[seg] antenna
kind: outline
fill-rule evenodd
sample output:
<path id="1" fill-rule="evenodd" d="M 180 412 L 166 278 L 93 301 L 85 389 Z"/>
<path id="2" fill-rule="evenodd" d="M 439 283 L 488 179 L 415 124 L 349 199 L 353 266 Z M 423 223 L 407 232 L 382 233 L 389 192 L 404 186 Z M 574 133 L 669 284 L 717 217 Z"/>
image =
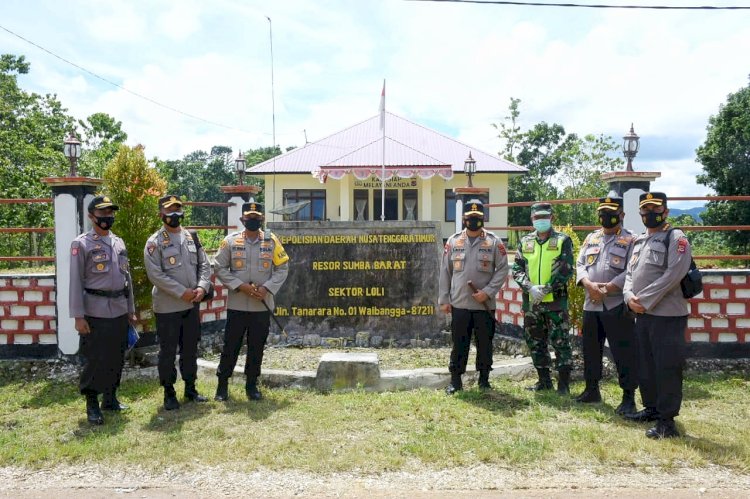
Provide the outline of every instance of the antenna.
<path id="1" fill-rule="evenodd" d="M 272 101 L 272 126 L 273 144 L 272 151 L 274 154 L 272 162 L 273 173 L 272 194 L 273 197 L 271 206 L 275 205 L 276 195 L 276 173 L 275 164 L 276 158 L 275 151 L 276 145 L 275 118 L 275 105 L 274 82 L 274 71 L 273 52 L 272 29 L 272 22 L 270 17 L 266 16 L 269 22 L 270 55 L 271 57 L 271 79 Z"/>

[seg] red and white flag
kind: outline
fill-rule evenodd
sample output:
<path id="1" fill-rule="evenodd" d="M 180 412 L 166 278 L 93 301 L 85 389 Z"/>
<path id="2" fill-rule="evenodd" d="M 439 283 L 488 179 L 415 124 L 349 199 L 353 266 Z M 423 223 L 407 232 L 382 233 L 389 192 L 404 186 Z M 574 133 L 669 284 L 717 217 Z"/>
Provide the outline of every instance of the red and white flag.
<path id="1" fill-rule="evenodd" d="M 384 80 L 383 87 L 382 89 L 380 105 L 379 109 L 380 113 L 380 130 L 384 130 L 385 124 L 385 78 Z"/>

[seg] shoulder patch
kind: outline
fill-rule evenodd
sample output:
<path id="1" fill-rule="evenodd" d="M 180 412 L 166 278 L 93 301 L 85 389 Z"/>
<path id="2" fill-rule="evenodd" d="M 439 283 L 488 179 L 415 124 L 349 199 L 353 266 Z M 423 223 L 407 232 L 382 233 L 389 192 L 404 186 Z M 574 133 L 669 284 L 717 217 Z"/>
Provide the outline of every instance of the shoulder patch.
<path id="1" fill-rule="evenodd" d="M 71 244 L 71 254 L 72 256 L 76 256 L 78 255 L 80 246 L 80 242 L 76 240 L 74 240 Z"/>
<path id="2" fill-rule="evenodd" d="M 155 250 L 156 247 L 156 243 L 152 241 L 149 241 L 147 244 L 146 248 L 149 255 L 152 255 Z"/>
<path id="3" fill-rule="evenodd" d="M 689 247 L 689 243 L 686 237 L 682 236 L 683 237 L 680 237 L 677 243 L 677 252 L 680 253 L 685 253 L 688 247 Z"/>
<path id="4" fill-rule="evenodd" d="M 223 239 L 221 243 L 219 249 L 221 250 L 228 246 L 228 243 L 226 239 Z"/>

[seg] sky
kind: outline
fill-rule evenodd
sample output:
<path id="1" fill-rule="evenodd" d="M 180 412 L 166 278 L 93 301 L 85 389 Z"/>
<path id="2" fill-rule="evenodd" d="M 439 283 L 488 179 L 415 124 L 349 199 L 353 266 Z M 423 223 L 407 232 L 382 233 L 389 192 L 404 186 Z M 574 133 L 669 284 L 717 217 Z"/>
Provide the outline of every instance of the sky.
<path id="1" fill-rule="evenodd" d="M 0 52 L 26 56 L 32 70 L 18 79 L 22 88 L 42 94 L 54 93 L 76 119 L 103 111 L 121 121 L 130 145 L 144 144 L 148 156 L 172 160 L 219 144 L 242 150 L 272 146 L 275 120 L 276 143 L 284 148 L 320 139 L 378 114 L 382 81 L 386 79 L 386 110 L 494 154 L 504 146 L 491 124 L 503 122 L 511 97 L 520 99 L 520 125 L 524 130 L 540 122 L 560 123 L 568 133 L 610 135 L 620 145 L 632 122 L 642 144 L 633 165 L 636 170 L 662 172 L 651 188 L 675 196 L 700 196 L 712 193 L 694 180 L 702 168 L 695 161 L 695 149 L 705 141 L 707 122 L 729 95 L 747 85 L 750 68 L 750 11 L 667 11 L 486 5 L 394 0 L 210 0 L 108 0 L 2 0 L 0 8 Z M 583 3 L 666 5 L 748 5 L 744 0 L 579 0 Z M 686 208 L 703 202 L 673 203 L 674 207 Z"/>

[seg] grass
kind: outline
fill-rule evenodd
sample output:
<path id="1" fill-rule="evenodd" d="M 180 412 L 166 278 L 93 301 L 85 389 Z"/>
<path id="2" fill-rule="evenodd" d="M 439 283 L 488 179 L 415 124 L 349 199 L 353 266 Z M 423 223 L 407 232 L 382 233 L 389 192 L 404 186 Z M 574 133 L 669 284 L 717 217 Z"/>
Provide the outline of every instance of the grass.
<path id="1" fill-rule="evenodd" d="M 750 418 L 749 379 L 703 375 L 686 380 L 684 407 L 678 425 L 689 436 L 657 443 L 644 437 L 646 426 L 623 421 L 612 414 L 620 392 L 612 382 L 603 385 L 605 404 L 580 405 L 552 393 L 534 394 L 523 389 L 528 382 L 496 381 L 494 390 L 485 393 L 470 389 L 451 398 L 436 390 L 386 393 L 349 392 L 326 395 L 293 390 L 265 390 L 265 399 L 257 404 L 246 401 L 241 385 L 230 386 L 231 403 L 184 404 L 181 410 L 167 413 L 161 409 L 161 391 L 156 382 L 126 381 L 121 389 L 121 399 L 132 408 L 123 414 L 105 413 L 106 425 L 92 428 L 85 421 L 83 401 L 72 384 L 7 380 L 0 382 L 0 466 L 19 465 L 38 467 L 64 463 L 145 464 L 153 467 L 231 464 L 246 471 L 262 468 L 305 470 L 315 472 L 340 471 L 375 472 L 429 467 L 437 469 L 483 463 L 530 469 L 545 466 L 569 470 L 584 466 L 671 468 L 721 465 L 743 472 L 750 470 Z M 201 380 L 198 388 L 208 395 L 215 390 L 214 380 Z"/>

